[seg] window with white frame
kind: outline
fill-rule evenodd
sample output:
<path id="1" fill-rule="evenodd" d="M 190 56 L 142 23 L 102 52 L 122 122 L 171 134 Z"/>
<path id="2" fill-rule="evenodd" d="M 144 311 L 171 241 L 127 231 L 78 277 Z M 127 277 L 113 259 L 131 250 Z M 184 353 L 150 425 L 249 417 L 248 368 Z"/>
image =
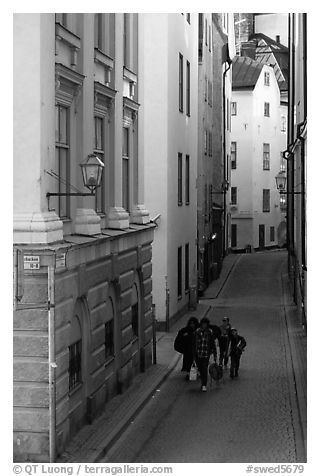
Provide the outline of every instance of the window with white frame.
<path id="1" fill-rule="evenodd" d="M 264 72 L 264 85 L 269 86 L 270 86 L 270 73 L 268 72 Z"/>
<path id="2" fill-rule="evenodd" d="M 69 133 L 70 127 L 69 123 L 70 117 L 70 108 L 60 104 L 56 104 L 56 145 L 55 143 L 57 170 L 59 178 L 58 183 L 58 193 L 70 193 L 70 140 Z M 70 196 L 58 196 L 58 213 L 60 218 L 65 219 L 70 218 Z"/>
<path id="3" fill-rule="evenodd" d="M 236 116 L 237 114 L 237 102 L 232 101 L 231 104 L 231 114 L 232 116 Z"/>
<path id="4" fill-rule="evenodd" d="M 178 206 L 182 206 L 182 153 L 178 153 Z"/>
<path id="5" fill-rule="evenodd" d="M 270 117 L 270 103 L 268 102 L 264 102 L 264 116 L 266 117 Z"/>
<path id="6" fill-rule="evenodd" d="M 285 115 L 281 115 L 281 126 L 280 128 L 281 132 L 286 132 L 287 128 L 287 119 Z"/>
<path id="7" fill-rule="evenodd" d="M 180 52 L 179 54 L 179 111 L 182 112 L 183 112 L 183 56 Z"/>
<path id="8" fill-rule="evenodd" d="M 268 143 L 264 143 L 263 146 L 263 170 L 270 170 L 270 144 Z"/>
<path id="9" fill-rule="evenodd" d="M 103 37 L 103 14 L 101 13 L 95 13 L 94 16 L 94 47 L 97 48 L 102 51 L 104 50 Z"/>
<path id="10" fill-rule="evenodd" d="M 185 204 L 188 205 L 190 204 L 190 156 L 188 155 L 186 155 L 185 162 Z"/>
<path id="11" fill-rule="evenodd" d="M 187 116 L 190 116 L 190 98 L 191 100 L 190 91 L 190 83 L 191 79 L 190 74 L 190 63 L 188 60 L 186 63 L 186 112 Z"/>

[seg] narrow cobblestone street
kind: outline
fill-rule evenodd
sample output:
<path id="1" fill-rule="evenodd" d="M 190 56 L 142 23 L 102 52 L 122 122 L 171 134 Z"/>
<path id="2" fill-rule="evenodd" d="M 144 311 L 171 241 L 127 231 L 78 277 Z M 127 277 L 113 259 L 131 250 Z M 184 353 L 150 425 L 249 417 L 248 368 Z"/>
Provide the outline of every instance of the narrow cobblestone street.
<path id="1" fill-rule="evenodd" d="M 181 362 L 118 441 L 105 457 L 104 462 L 205 462 L 209 463 L 230 462 L 285 462 L 289 463 L 305 461 L 302 439 L 294 391 L 288 340 L 285 324 L 281 278 L 281 268 L 285 266 L 286 254 L 279 252 L 267 252 L 241 256 L 219 297 L 211 300 L 209 291 L 202 302 L 211 303 L 212 309 L 209 315 L 211 323 L 219 324 L 223 316 L 228 316 L 230 321 L 247 340 L 247 347 L 241 361 L 239 379 L 231 381 L 227 370 L 224 374 L 223 381 L 219 384 L 209 385 L 207 393 L 200 393 L 199 382 L 186 382 L 180 370 Z"/>

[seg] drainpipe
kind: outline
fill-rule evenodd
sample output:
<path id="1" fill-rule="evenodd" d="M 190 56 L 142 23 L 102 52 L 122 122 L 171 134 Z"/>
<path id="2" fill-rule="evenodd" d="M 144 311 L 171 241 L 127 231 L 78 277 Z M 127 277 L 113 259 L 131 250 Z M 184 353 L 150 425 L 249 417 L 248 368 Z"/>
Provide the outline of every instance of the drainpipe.
<path id="1" fill-rule="evenodd" d="M 55 313 L 54 290 L 54 266 L 48 266 L 48 333 L 49 375 L 49 455 L 50 463 L 55 462 L 56 450 L 56 440 L 55 436 L 56 424 L 56 379 L 55 370 L 57 366 L 55 360 Z"/>
<path id="2" fill-rule="evenodd" d="M 227 166 L 227 162 L 226 139 L 226 73 L 230 70 L 231 66 L 231 61 L 229 58 L 228 62 L 228 66 L 223 73 L 223 170 L 224 180 L 229 180 L 227 175 L 228 171 Z M 224 236 L 223 253 L 223 257 L 225 257 L 228 244 L 227 241 L 227 224 L 226 195 L 226 191 L 227 190 L 223 189 L 223 206 L 224 228 Z"/>

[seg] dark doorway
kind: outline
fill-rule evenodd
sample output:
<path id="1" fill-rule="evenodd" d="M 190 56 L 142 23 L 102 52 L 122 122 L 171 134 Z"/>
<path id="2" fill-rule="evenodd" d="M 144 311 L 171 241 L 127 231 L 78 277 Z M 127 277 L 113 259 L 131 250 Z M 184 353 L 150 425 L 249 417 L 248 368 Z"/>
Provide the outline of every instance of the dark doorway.
<path id="1" fill-rule="evenodd" d="M 231 227 L 231 246 L 232 248 L 237 247 L 237 226 L 236 224 L 232 224 Z"/>
<path id="2" fill-rule="evenodd" d="M 259 225 L 259 248 L 262 249 L 265 247 L 265 225 Z"/>

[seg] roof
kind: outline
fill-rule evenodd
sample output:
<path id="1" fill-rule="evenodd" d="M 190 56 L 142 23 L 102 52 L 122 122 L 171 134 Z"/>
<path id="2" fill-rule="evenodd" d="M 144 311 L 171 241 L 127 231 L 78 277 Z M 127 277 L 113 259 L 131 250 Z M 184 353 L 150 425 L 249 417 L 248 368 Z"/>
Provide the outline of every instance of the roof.
<path id="1" fill-rule="evenodd" d="M 264 65 L 257 61 L 256 61 L 249 57 L 241 56 L 237 56 L 233 59 L 232 76 L 232 89 L 254 89 Z"/>
<path id="2" fill-rule="evenodd" d="M 243 45 L 244 47 L 242 54 L 252 56 L 256 61 L 273 66 L 280 90 L 288 90 L 289 60 L 289 51 L 287 47 L 262 33 L 257 33 L 250 35 L 249 41 Z"/>

